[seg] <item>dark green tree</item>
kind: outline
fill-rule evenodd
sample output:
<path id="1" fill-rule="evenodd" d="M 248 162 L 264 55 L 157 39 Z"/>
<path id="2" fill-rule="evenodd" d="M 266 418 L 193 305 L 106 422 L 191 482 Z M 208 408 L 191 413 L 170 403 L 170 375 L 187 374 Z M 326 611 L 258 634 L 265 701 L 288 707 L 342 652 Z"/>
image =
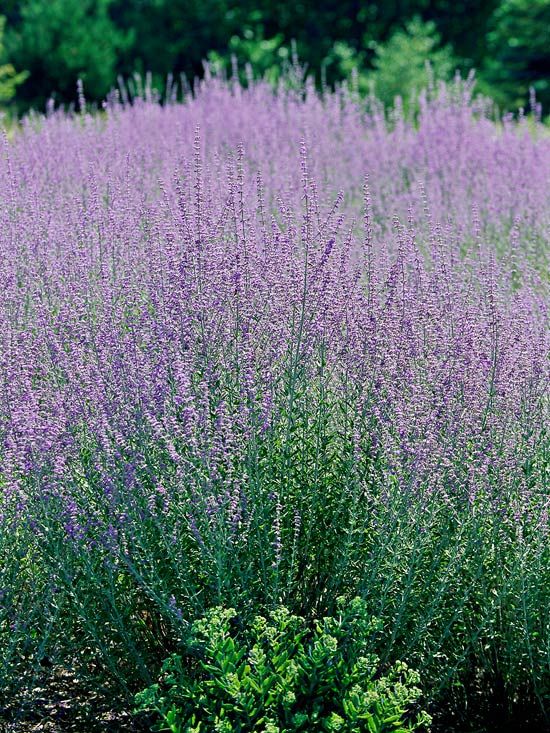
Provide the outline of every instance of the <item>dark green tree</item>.
<path id="1" fill-rule="evenodd" d="M 456 55 L 462 59 L 465 65 L 474 68 L 479 68 L 484 60 L 487 50 L 487 40 L 486 36 L 492 14 L 499 5 L 499 0 L 424 0 L 420 0 L 414 13 L 420 14 L 423 20 L 434 22 L 444 44 L 451 44 Z"/>
<path id="2" fill-rule="evenodd" d="M 17 7 L 19 23 L 6 34 L 6 45 L 11 57 L 16 65 L 28 69 L 29 77 L 21 89 L 23 97 L 32 104 L 43 107 L 48 97 L 53 94 L 63 101 L 74 99 L 76 95 L 76 83 L 78 78 L 82 79 L 86 95 L 91 99 L 99 100 L 106 95 L 116 78 L 117 59 L 120 53 L 129 46 L 132 40 L 132 33 L 118 29 L 108 14 L 112 0 L 25 0 Z"/>
<path id="3" fill-rule="evenodd" d="M 532 82 L 543 102 L 548 103 L 550 0 L 297 0 L 291 3 L 286 0 L 0 0 L 0 12 L 7 17 L 6 42 L 7 58 L 18 68 L 30 71 L 28 79 L 18 88 L 17 97 L 20 110 L 32 105 L 41 107 L 53 92 L 62 103 L 76 99 L 76 79 L 82 78 L 87 99 L 99 101 L 117 81 L 117 76 L 150 71 L 156 84 L 161 87 L 167 74 L 184 72 L 190 78 L 203 74 L 203 60 L 209 57 L 229 68 L 231 52 L 236 54 L 241 64 L 250 60 L 258 73 L 267 72 L 274 78 L 281 61 L 288 57 L 291 42 L 295 40 L 299 58 L 318 78 L 324 66 L 329 84 L 339 79 L 348 61 L 359 62 L 362 75 L 378 69 L 378 87 L 391 85 L 380 83 L 382 56 L 384 68 L 394 67 L 396 41 L 406 41 L 419 59 L 423 52 L 418 34 L 398 35 L 416 16 L 430 30 L 430 37 L 440 39 L 427 51 L 431 56 L 447 48 L 461 69 L 480 68 L 485 90 L 493 91 L 503 105 L 510 106 L 525 101 Z M 390 57 L 383 51 L 391 37 Z"/>
<path id="4" fill-rule="evenodd" d="M 494 14 L 488 36 L 488 54 L 483 75 L 494 86 L 496 99 L 506 106 L 511 107 L 528 103 L 530 86 L 535 89 L 538 98 L 547 110 L 550 106 L 550 0 L 503 0 Z"/>
<path id="5" fill-rule="evenodd" d="M 111 15 L 117 27 L 133 30 L 134 38 L 133 44 L 125 48 L 119 56 L 117 71 L 126 77 L 137 71 L 143 74 L 149 70 L 160 83 L 169 73 L 185 73 L 190 79 L 203 73 L 203 62 L 211 51 L 226 51 L 231 37 L 239 32 L 253 8 L 251 2 L 233 3 L 224 0 L 112 0 Z"/>

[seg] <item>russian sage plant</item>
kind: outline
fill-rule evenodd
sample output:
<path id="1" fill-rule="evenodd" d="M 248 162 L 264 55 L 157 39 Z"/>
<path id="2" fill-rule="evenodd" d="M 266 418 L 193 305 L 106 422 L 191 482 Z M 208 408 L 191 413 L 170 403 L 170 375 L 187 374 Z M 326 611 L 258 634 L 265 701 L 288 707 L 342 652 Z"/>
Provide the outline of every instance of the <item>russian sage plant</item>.
<path id="1" fill-rule="evenodd" d="M 419 672 L 435 703 L 464 709 L 469 698 L 493 700 L 506 712 L 520 703 L 548 714 L 550 594 L 548 385 L 549 201 L 550 139 L 540 124 L 523 119 L 495 121 L 466 81 L 420 95 L 414 121 L 397 112 L 388 120 L 372 98 L 366 107 L 347 86 L 325 93 L 255 82 L 246 88 L 209 76 L 183 104 L 160 105 L 146 95 L 128 104 L 110 96 L 102 115 L 55 112 L 26 121 L 21 132 L 0 148 L 0 678 L 5 695 L 49 666 L 73 669 L 92 686 L 109 680 L 125 699 L 157 678 L 162 660 L 180 648 L 191 625 L 212 607 L 234 608 L 244 624 L 281 606 L 308 621 L 335 613 L 337 597 L 361 597 L 384 629 L 377 655 L 387 669 L 400 658 Z"/>

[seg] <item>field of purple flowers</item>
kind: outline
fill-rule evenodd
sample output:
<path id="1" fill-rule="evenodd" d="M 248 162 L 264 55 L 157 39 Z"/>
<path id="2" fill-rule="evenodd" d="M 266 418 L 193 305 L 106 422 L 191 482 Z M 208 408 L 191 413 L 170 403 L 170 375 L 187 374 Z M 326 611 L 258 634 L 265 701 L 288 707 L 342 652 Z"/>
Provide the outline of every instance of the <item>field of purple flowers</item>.
<path id="1" fill-rule="evenodd" d="M 360 596 L 384 627 L 376 651 L 385 665 L 403 659 L 419 671 L 431 711 L 476 708 L 522 717 L 550 715 L 550 446 L 548 433 L 550 213 L 550 134 L 533 118 L 495 120 L 465 81 L 421 95 L 414 123 L 396 111 L 386 116 L 374 100 L 360 100 L 347 86 L 319 96 L 312 87 L 272 89 L 262 82 L 243 87 L 209 77 L 182 103 L 160 104 L 146 95 L 124 105 L 113 97 L 99 114 L 37 116 L 0 149 L 0 692 L 7 699 L 47 668 L 71 668 L 92 686 L 109 683 L 124 700 L 151 681 L 189 623 L 214 606 L 234 607 L 245 618 L 282 604 L 307 618 L 335 612 L 337 598 Z"/>

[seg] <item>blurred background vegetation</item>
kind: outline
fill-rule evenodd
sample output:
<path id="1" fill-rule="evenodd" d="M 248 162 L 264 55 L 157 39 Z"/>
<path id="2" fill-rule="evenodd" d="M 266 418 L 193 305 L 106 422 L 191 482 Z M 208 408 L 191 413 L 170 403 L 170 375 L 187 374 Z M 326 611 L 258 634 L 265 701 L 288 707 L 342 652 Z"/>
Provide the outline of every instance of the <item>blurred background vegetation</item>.
<path id="1" fill-rule="evenodd" d="M 19 115 L 32 107 L 42 109 L 52 95 L 58 104 L 75 102 L 77 78 L 82 78 L 87 100 L 100 102 L 121 77 L 151 71 L 154 84 L 161 90 L 169 73 L 183 73 L 190 80 L 204 73 L 204 59 L 229 71 L 234 56 L 242 69 L 249 62 L 256 74 L 265 74 L 275 80 L 289 58 L 293 42 L 300 60 L 317 79 L 332 84 L 355 73 L 360 91 L 372 90 L 389 105 L 398 93 L 405 98 L 427 82 L 427 60 L 437 78 L 449 78 L 458 69 L 464 74 L 475 68 L 480 90 L 493 97 L 501 108 L 513 109 L 528 104 L 531 87 L 546 111 L 550 108 L 550 0 L 314 0 L 77 0 L 0 0 L 0 105 Z"/>

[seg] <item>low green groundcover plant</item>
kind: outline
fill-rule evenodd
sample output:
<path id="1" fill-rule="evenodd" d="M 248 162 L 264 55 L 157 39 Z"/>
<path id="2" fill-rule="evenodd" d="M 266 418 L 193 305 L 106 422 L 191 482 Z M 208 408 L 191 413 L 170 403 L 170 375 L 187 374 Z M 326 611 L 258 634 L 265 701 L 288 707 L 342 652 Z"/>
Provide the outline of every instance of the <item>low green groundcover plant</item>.
<path id="1" fill-rule="evenodd" d="M 370 617 L 363 601 L 357 597 L 346 607 L 342 599 L 338 605 L 338 615 L 317 620 L 313 624 L 281 607 L 264 617 L 256 616 L 249 628 L 239 628 L 238 617 L 234 609 L 214 608 L 192 625 L 188 649 L 184 657 L 174 654 L 165 661 L 160 682 L 137 695 L 138 709 L 157 713 L 159 721 L 152 730 L 179 733 L 254 731 L 265 733 L 292 733 L 300 731 L 367 731 L 371 733 L 429 730 L 430 716 L 417 708 L 422 691 L 418 688 L 419 674 L 400 661 L 382 673 L 377 656 L 372 653 L 373 640 L 379 628 L 378 622 Z"/>

